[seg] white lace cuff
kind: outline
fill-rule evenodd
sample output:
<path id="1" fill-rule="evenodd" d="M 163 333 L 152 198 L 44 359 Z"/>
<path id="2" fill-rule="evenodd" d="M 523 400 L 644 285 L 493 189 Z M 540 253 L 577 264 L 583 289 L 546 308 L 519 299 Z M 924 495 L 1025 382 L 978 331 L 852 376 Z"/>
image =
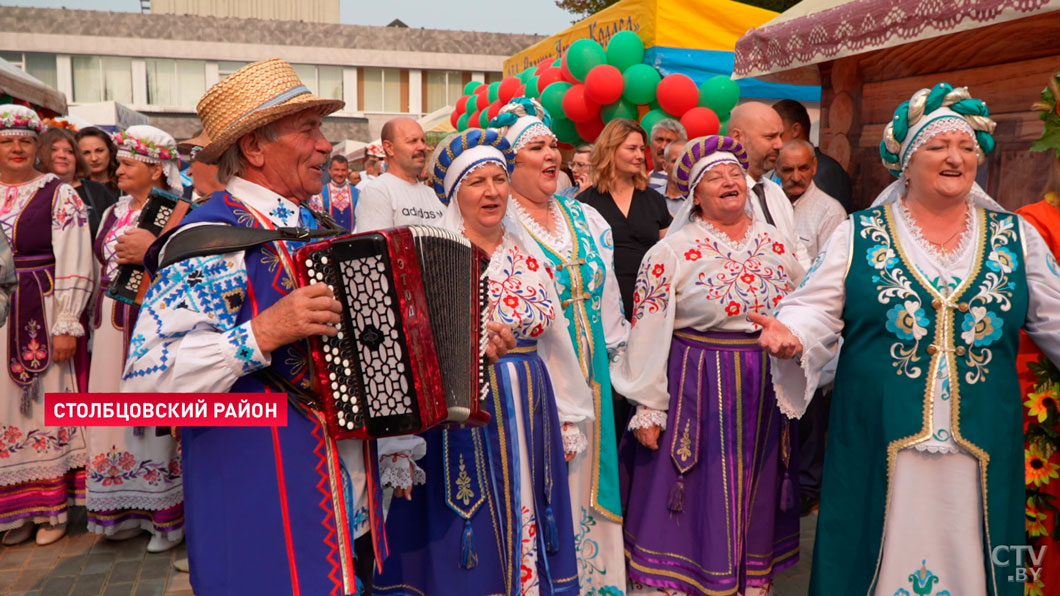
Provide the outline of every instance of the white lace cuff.
<path id="1" fill-rule="evenodd" d="M 52 336 L 61 335 L 68 335 L 74 337 L 82 337 L 84 334 L 84 329 L 77 316 L 69 315 L 60 315 L 52 326 L 51 331 Z"/>
<path id="2" fill-rule="evenodd" d="M 819 344 L 809 345 L 797 329 L 789 326 L 790 331 L 799 341 L 803 349 L 799 356 L 791 359 L 781 359 L 770 355 L 770 360 L 774 389 L 778 407 L 788 419 L 797 419 L 802 417 L 819 384 L 822 370 L 833 355 Z"/>
<path id="3" fill-rule="evenodd" d="M 635 415 L 631 418 L 627 428 L 632 431 L 642 428 L 649 428 L 653 426 L 659 426 L 662 430 L 666 429 L 668 413 L 665 411 L 657 410 L 638 405 Z"/>
<path id="4" fill-rule="evenodd" d="M 424 484 L 426 480 L 425 473 L 410 457 L 411 452 L 401 452 L 384 455 L 380 459 L 380 481 L 383 486 L 398 489 L 409 489 L 415 484 Z"/>
<path id="5" fill-rule="evenodd" d="M 562 435 L 564 450 L 565 454 L 572 454 L 576 455 L 586 450 L 588 446 L 588 442 L 585 435 L 576 424 L 564 423 L 562 427 Z"/>

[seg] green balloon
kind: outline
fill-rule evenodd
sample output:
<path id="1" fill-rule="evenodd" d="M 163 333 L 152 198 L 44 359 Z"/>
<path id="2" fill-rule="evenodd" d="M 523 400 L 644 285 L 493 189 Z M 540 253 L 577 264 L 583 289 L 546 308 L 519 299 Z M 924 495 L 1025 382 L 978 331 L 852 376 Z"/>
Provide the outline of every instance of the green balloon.
<path id="1" fill-rule="evenodd" d="M 481 85 L 482 83 L 478 81 L 469 81 L 464 87 L 463 91 L 464 95 L 468 95 L 473 93 L 475 89 Z"/>
<path id="2" fill-rule="evenodd" d="M 607 63 L 623 71 L 636 64 L 642 63 L 644 58 L 644 47 L 643 43 L 637 34 L 631 31 L 621 31 L 613 36 L 609 41 L 606 52 Z"/>
<path id="3" fill-rule="evenodd" d="M 540 93 L 538 89 L 538 76 L 531 76 L 526 82 L 525 96 L 529 98 L 540 98 Z"/>
<path id="4" fill-rule="evenodd" d="M 719 135 L 726 136 L 728 135 L 728 130 L 727 132 L 728 124 L 728 120 L 727 118 L 720 123 Z"/>
<path id="5" fill-rule="evenodd" d="M 699 105 L 710 109 L 720 116 L 728 114 L 740 99 L 740 91 L 737 83 L 725 75 L 719 75 L 706 80 L 700 85 L 699 94 Z"/>
<path id="6" fill-rule="evenodd" d="M 465 131 L 468 127 L 468 122 L 470 117 L 470 113 L 464 113 L 458 118 L 457 125 L 457 131 Z"/>
<path id="7" fill-rule="evenodd" d="M 648 64 L 635 64 L 627 69 L 623 74 L 624 82 L 623 98 L 634 104 L 649 104 L 656 100 L 656 90 L 661 78 L 657 70 Z"/>
<path id="8" fill-rule="evenodd" d="M 661 109 L 654 109 L 645 114 L 641 119 L 640 122 L 641 127 L 650 134 L 650 132 L 654 126 L 656 124 L 660 121 L 672 117 Z"/>
<path id="9" fill-rule="evenodd" d="M 488 108 L 482 110 L 480 114 L 479 121 L 480 127 L 484 129 L 488 127 L 488 123 L 490 119 L 488 112 Z"/>
<path id="10" fill-rule="evenodd" d="M 581 140 L 574 123 L 569 119 L 562 117 L 558 117 L 552 119 L 552 130 L 556 135 L 559 141 L 570 144 L 576 144 Z"/>
<path id="11" fill-rule="evenodd" d="M 583 81 L 591 69 L 598 65 L 607 63 L 607 56 L 602 46 L 596 41 L 589 39 L 579 39 L 570 46 L 565 56 L 570 73 L 579 81 Z"/>
<path id="12" fill-rule="evenodd" d="M 631 119 L 636 120 L 638 116 L 638 111 L 636 105 L 624 99 L 620 99 L 614 103 L 603 106 L 601 110 L 601 119 L 606 123 L 616 119 Z"/>
<path id="13" fill-rule="evenodd" d="M 464 104 L 465 108 L 464 110 L 466 114 L 471 114 L 477 111 L 477 95 L 473 94 L 467 96 Z"/>
<path id="14" fill-rule="evenodd" d="M 542 105 L 553 117 L 557 117 L 563 114 L 562 104 L 563 98 L 566 93 L 572 86 L 572 84 L 564 81 L 558 81 L 549 85 L 541 94 L 540 98 Z"/>
<path id="15" fill-rule="evenodd" d="M 489 85 L 488 92 L 488 98 L 490 103 L 492 103 L 499 100 L 499 90 L 500 82 L 494 82 Z"/>
<path id="16" fill-rule="evenodd" d="M 533 68 L 524 70 L 521 74 L 520 72 L 519 76 L 520 80 L 525 83 L 536 74 Z"/>

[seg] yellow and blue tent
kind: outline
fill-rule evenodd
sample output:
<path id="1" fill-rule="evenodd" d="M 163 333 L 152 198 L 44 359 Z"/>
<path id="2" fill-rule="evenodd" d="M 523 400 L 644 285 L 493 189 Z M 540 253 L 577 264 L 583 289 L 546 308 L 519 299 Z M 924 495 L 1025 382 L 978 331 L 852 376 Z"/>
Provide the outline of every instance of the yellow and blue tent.
<path id="1" fill-rule="evenodd" d="M 638 33 L 645 46 L 645 62 L 655 66 L 663 76 L 673 73 L 682 73 L 689 76 L 698 84 L 715 75 L 729 76 L 733 73 L 735 44 L 749 29 L 760 26 L 776 17 L 779 13 L 729 0 L 623 0 L 593 15 L 509 58 L 504 65 L 505 76 L 515 75 L 545 60 L 557 58 L 575 41 L 586 38 L 593 39 L 605 47 L 612 36 L 620 31 L 631 30 Z M 770 99 L 793 99 L 801 101 L 820 101 L 820 86 L 771 83 L 752 78 L 738 79 L 742 97 Z"/>

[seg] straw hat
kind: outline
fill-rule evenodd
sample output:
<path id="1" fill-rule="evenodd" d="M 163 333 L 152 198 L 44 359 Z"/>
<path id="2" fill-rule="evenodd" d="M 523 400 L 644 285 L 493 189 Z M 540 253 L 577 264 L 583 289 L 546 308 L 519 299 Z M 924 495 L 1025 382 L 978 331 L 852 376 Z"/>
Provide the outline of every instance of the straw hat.
<path id="1" fill-rule="evenodd" d="M 208 163 L 215 162 L 223 152 L 244 135 L 289 115 L 313 108 L 323 116 L 339 110 L 345 105 L 343 100 L 324 99 L 314 96 L 298 77 L 292 66 L 284 60 L 275 58 L 252 63 L 240 69 L 211 87 L 197 105 L 197 112 L 203 124 L 205 133 L 212 141 L 197 154 L 197 159 Z"/>

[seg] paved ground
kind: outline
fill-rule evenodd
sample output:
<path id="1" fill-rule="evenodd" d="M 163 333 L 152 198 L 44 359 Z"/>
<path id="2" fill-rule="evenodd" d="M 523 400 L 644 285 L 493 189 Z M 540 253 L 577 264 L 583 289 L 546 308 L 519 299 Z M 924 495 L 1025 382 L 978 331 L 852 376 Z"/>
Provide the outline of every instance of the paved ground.
<path id="1" fill-rule="evenodd" d="M 166 553 L 146 554 L 147 534 L 122 542 L 103 540 L 97 534 L 85 532 L 85 509 L 78 507 L 73 510 L 69 534 L 54 544 L 42 547 L 31 541 L 14 547 L 0 546 L 0 595 L 69 596 L 193 596 L 187 574 L 176 572 L 172 567 L 173 559 L 186 557 L 183 545 Z"/>
<path id="2" fill-rule="evenodd" d="M 70 534 L 54 544 L 41 547 L 32 542 L 13 547 L 0 546 L 0 596 L 30 595 L 41 596 L 193 596 L 187 574 L 174 571 L 172 561 L 186 556 L 183 545 L 167 553 L 146 554 L 147 534 L 124 542 L 112 542 L 86 532 L 84 508 L 74 508 Z M 775 596 L 804 596 L 808 592 L 809 573 L 816 518 L 816 514 L 802 518 L 801 558 L 797 565 L 777 577 L 774 589 Z"/>

